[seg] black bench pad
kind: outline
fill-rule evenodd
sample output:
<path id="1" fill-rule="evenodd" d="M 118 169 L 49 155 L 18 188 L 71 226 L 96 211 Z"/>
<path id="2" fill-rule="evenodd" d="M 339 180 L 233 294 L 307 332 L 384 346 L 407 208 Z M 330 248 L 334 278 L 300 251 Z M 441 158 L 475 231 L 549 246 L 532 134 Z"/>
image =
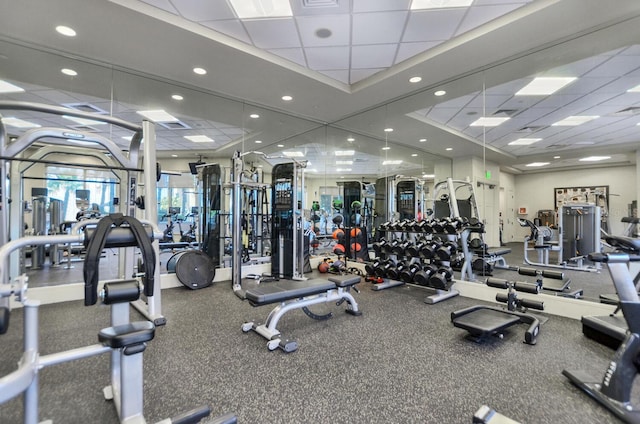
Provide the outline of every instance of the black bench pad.
<path id="1" fill-rule="evenodd" d="M 256 306 L 285 301 L 287 300 L 309 296 L 325 292 L 336 288 L 336 283 L 327 280 L 319 279 L 311 279 L 313 280 L 299 281 L 283 280 L 260 285 L 257 287 L 246 291 L 246 298 L 251 304 Z"/>
<path id="2" fill-rule="evenodd" d="M 509 248 L 508 248 L 494 247 L 496 248 L 480 249 L 476 250 L 475 252 L 478 256 L 483 257 L 487 257 L 500 256 L 511 253 L 513 251 Z"/>
<path id="3" fill-rule="evenodd" d="M 452 321 L 455 327 L 461 328 L 466 330 L 473 335 L 486 335 L 501 331 L 520 321 L 519 317 L 503 313 L 502 312 L 490 309 L 479 309 L 473 312 L 456 318 Z"/>
<path id="4" fill-rule="evenodd" d="M 146 342 L 151 340 L 154 338 L 155 330 L 155 325 L 149 321 L 137 321 L 126 324 L 105 328 L 100 331 L 98 337 L 99 341 L 115 349 Z"/>
<path id="5" fill-rule="evenodd" d="M 336 276 L 332 276 L 327 279 L 334 283 L 338 287 L 348 287 L 360 283 L 362 277 L 355 275 L 338 275 Z"/>

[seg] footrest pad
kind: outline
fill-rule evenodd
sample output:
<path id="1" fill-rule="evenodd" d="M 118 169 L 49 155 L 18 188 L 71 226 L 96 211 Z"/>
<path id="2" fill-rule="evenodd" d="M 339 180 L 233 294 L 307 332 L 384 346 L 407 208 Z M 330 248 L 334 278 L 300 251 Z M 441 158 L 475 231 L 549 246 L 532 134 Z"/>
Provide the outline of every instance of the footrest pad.
<path id="1" fill-rule="evenodd" d="M 100 342 L 112 348 L 118 348 L 125 347 L 149 341 L 153 339 L 155 334 L 155 325 L 149 321 L 137 321 L 131 323 L 102 329 L 99 333 L 98 338 Z"/>
<path id="2" fill-rule="evenodd" d="M 338 287 L 348 287 L 360 283 L 362 277 L 355 275 L 340 275 L 336 276 L 332 276 L 328 278 L 329 281 L 334 283 Z"/>
<path id="3" fill-rule="evenodd" d="M 484 334 L 490 334 L 501 331 L 521 321 L 519 317 L 490 309 L 479 309 L 468 314 L 455 318 L 452 322 L 456 327 L 464 329 L 475 335 Z"/>

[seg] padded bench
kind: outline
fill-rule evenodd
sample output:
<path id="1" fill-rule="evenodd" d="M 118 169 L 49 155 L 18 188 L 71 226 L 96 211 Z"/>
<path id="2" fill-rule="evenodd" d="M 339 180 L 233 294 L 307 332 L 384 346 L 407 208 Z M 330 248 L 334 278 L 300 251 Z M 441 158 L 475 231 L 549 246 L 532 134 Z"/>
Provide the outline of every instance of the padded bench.
<path id="1" fill-rule="evenodd" d="M 492 247 L 490 248 L 484 248 L 474 249 L 474 253 L 485 262 L 493 265 L 500 268 L 509 268 L 503 256 L 512 252 L 511 248 L 501 247 Z"/>
<path id="2" fill-rule="evenodd" d="M 331 276 L 328 280 L 320 279 L 314 279 L 303 281 L 282 280 L 277 282 L 262 284 L 246 292 L 246 298 L 252 306 L 260 306 L 275 303 L 280 303 L 269 314 L 265 324 L 257 324 L 253 322 L 245 322 L 242 327 L 243 332 L 254 331 L 268 340 L 267 346 L 270 351 L 279 348 L 288 353 L 297 350 L 298 346 L 297 342 L 289 340 L 282 340 L 280 332 L 277 328 L 278 321 L 286 312 L 296 309 L 301 309 L 310 317 L 318 320 L 331 318 L 332 314 L 318 315 L 308 310 L 309 306 L 321 303 L 335 302 L 339 305 L 346 302 L 347 308 L 345 312 L 357 316 L 362 314 L 350 290 L 353 286 L 361 281 L 361 276 L 345 275 Z"/>

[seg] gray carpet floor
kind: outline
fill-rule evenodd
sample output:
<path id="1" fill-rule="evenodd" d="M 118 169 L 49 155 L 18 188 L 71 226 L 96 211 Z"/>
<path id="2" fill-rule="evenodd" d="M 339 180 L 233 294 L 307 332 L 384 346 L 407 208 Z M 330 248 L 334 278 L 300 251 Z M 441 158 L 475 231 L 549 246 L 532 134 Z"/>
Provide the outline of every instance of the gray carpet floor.
<path id="1" fill-rule="evenodd" d="M 502 338 L 478 345 L 464 338 L 466 332 L 451 326 L 449 313 L 479 302 L 459 297 L 434 305 L 424 304 L 425 290 L 408 286 L 377 292 L 370 289 L 370 283 L 360 283 L 361 293 L 355 295 L 364 314 L 358 318 L 344 313 L 344 307 L 325 305 L 313 307 L 316 312 L 334 311 L 334 317 L 326 321 L 312 321 L 299 310 L 286 314 L 278 326 L 286 337 L 299 341 L 298 352 L 267 351 L 265 339 L 254 333 L 242 334 L 241 325 L 246 320 L 265 320 L 272 305 L 255 308 L 237 298 L 226 281 L 198 291 L 177 288 L 163 291 L 163 312 L 169 323 L 158 329 L 145 354 L 145 414 L 151 423 L 203 404 L 210 405 L 216 415 L 234 411 L 241 423 L 467 423 L 483 403 L 522 423 L 601 423 L 618 422 L 612 415 L 570 384 L 561 374 L 563 368 L 591 370 L 600 377 L 614 352 L 582 336 L 580 321 L 551 316 L 542 329 L 536 346 L 522 344 L 525 326 L 517 326 Z M 50 367 L 41 371 L 40 419 L 53 419 L 54 423 L 107 423 L 116 421 L 113 406 L 102 398 L 101 388 L 108 383 L 108 358 L 103 356 Z M 41 306 L 41 352 L 45 354 L 96 343 L 99 329 L 108 325 L 109 308 L 102 306 L 84 307 L 81 301 Z M 9 332 L 0 337 L 0 377 L 14 370 L 21 353 L 22 309 L 14 309 Z M 18 397 L 0 406 L 0 423 L 21 423 L 21 401 Z"/>

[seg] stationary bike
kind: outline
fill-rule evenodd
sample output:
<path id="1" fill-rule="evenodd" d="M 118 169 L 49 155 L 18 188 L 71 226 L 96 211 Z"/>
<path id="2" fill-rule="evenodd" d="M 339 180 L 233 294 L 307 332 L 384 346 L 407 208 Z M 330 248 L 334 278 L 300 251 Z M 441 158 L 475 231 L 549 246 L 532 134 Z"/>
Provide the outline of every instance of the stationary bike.
<path id="1" fill-rule="evenodd" d="M 634 283 L 634 279 L 629 269 L 629 262 L 640 261 L 640 239 L 618 236 L 607 236 L 606 241 L 617 250 L 611 253 L 593 253 L 588 256 L 591 261 L 607 263 L 608 268 L 620 300 L 620 305 L 629 330 L 624 341 L 619 347 L 601 379 L 591 377 L 587 372 L 576 372 L 563 370 L 563 374 L 575 385 L 612 412 L 619 418 L 628 423 L 640 423 L 640 407 L 631 403 L 631 394 L 634 381 L 640 369 L 640 298 Z"/>

